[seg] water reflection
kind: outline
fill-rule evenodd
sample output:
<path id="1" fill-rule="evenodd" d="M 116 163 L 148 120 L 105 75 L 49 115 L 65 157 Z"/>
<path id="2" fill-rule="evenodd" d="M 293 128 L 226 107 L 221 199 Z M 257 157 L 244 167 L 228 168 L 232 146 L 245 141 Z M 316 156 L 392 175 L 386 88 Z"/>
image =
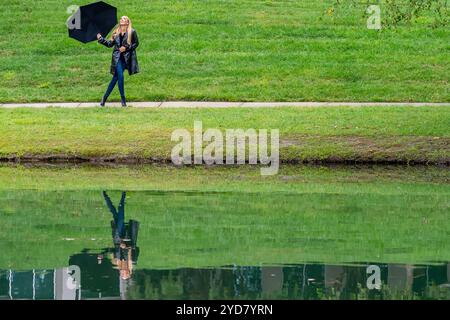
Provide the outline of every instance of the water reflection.
<path id="1" fill-rule="evenodd" d="M 105 190 L 102 194 L 106 204 L 112 216 L 112 220 L 110 221 L 112 241 L 112 247 L 93 252 L 89 249 L 85 249 L 81 252 L 70 257 L 69 262 L 69 266 L 78 266 L 82 277 L 83 287 L 89 288 L 89 292 L 95 292 L 97 297 L 102 298 L 102 295 L 108 297 L 118 297 L 125 299 L 128 288 L 132 283 L 132 275 L 139 256 L 139 249 L 137 242 L 139 227 L 139 222 L 132 219 L 125 223 L 125 212 L 126 192 L 123 190 L 117 209 Z M 63 292 L 70 292 L 75 291 L 79 293 L 72 296 L 80 298 L 81 290 L 73 288 L 66 288 L 64 281 L 70 280 L 65 278 L 61 286 L 55 285 Z M 119 285 L 117 286 L 116 280 L 118 280 Z"/>
<path id="2" fill-rule="evenodd" d="M 130 279 L 133 271 L 133 264 L 137 263 L 139 251 L 137 247 L 137 239 L 139 227 L 139 222 L 135 220 L 129 220 L 128 224 L 125 221 L 125 206 L 126 192 L 122 192 L 118 209 L 115 208 L 105 190 L 102 192 L 107 205 L 113 217 L 111 224 L 113 244 L 114 245 L 112 262 L 119 270 L 121 280 L 126 280 Z M 100 265 L 102 262 L 103 255 L 99 255 L 98 257 Z"/>
<path id="3" fill-rule="evenodd" d="M 138 269 L 139 248 L 137 245 L 140 223 L 132 219 L 125 221 L 126 192 L 122 192 L 117 208 L 105 190 L 102 195 L 112 218 L 110 222 L 112 247 L 100 249 L 85 249 L 66 258 L 68 267 L 46 270 L 0 270 L 0 299 L 65 299 L 69 300 L 82 299 L 450 299 L 450 264 L 423 265 L 364 263 L 353 265 L 306 264 L 267 266 L 240 266 L 236 265 L 213 268 Z M 372 289 L 368 287 L 369 274 L 368 267 L 375 265 L 379 271 L 380 289 Z"/>
<path id="4" fill-rule="evenodd" d="M 450 299 L 450 265 L 402 265 L 396 264 L 380 265 L 382 286 L 380 290 L 369 290 L 366 285 L 367 277 L 367 265 L 350 266 L 338 265 L 310 264 L 287 266 L 233 266 L 220 268 L 202 269 L 185 268 L 170 270 L 157 270 L 143 269 L 135 271 L 125 290 L 112 263 L 105 261 L 99 264 L 95 255 L 86 252 L 70 257 L 69 264 L 79 264 L 81 272 L 81 290 L 75 295 L 68 294 L 61 276 L 64 270 L 35 270 L 18 272 L 11 270 L 0 271 L 0 297 L 7 299 L 161 299 Z"/>

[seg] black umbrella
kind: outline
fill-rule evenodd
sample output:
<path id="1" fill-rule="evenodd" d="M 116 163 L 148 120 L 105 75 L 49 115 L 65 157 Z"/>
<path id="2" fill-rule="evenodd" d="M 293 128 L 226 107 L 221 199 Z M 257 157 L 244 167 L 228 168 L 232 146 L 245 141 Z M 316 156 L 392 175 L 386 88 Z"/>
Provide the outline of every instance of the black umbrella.
<path id="1" fill-rule="evenodd" d="M 100 33 L 105 37 L 117 23 L 117 8 L 114 7 L 102 1 L 79 7 L 78 11 L 70 17 L 67 23 L 69 30 L 69 37 L 73 38 L 84 43 L 97 40 L 97 34 Z"/>

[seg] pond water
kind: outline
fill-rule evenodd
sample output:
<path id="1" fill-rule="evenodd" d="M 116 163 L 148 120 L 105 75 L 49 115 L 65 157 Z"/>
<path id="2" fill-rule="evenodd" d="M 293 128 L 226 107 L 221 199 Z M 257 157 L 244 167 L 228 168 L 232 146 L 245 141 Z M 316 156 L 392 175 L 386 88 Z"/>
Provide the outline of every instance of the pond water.
<path id="1" fill-rule="evenodd" d="M 68 263 L 77 265 L 80 269 L 80 288 L 67 286 L 67 270 L 63 268 L 58 269 L 30 270 L 21 271 L 7 270 L 0 271 L 0 298 L 5 299 L 172 299 L 389 299 L 449 299 L 450 282 L 450 264 L 424 265 L 386 264 L 341 265 L 311 264 L 276 266 L 231 266 L 219 268 L 142 269 L 136 270 L 130 280 L 122 280 L 110 261 L 98 262 L 98 255 L 87 252 L 81 252 L 69 258 Z M 372 288 L 367 285 L 369 265 L 378 266 L 382 284 L 380 288 Z"/>
<path id="2" fill-rule="evenodd" d="M 450 275 L 449 172 L 447 168 L 425 167 L 322 167 L 284 166 L 277 177 L 260 177 L 258 168 L 237 167 L 229 168 L 175 168 L 168 166 L 101 167 L 74 165 L 57 166 L 45 165 L 1 165 L 0 170 L 0 251 L 0 299 L 450 299 Z"/>

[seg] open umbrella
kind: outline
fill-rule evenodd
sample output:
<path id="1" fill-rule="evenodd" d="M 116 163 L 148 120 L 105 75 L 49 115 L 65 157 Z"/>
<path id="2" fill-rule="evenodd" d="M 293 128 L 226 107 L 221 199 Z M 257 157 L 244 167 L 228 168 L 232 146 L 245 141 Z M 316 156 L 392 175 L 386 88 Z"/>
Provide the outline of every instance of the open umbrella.
<path id="1" fill-rule="evenodd" d="M 81 42 L 86 43 L 92 41 L 97 40 L 97 34 L 100 33 L 105 37 L 117 23 L 117 8 L 114 7 L 102 1 L 79 7 L 78 11 L 70 17 L 67 23 L 68 27 L 69 37 L 73 38 Z"/>

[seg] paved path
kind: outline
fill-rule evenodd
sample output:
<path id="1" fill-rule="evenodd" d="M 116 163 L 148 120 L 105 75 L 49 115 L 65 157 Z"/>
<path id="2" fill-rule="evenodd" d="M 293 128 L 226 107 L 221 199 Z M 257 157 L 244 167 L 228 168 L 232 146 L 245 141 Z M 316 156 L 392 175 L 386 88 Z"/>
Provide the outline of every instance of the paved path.
<path id="1" fill-rule="evenodd" d="M 168 102 L 128 102 L 128 106 L 140 108 L 229 108 L 250 107 L 254 108 L 269 107 L 338 107 L 342 106 L 363 107 L 369 107 L 404 106 L 421 107 L 425 106 L 442 107 L 450 107 L 450 103 L 437 103 L 403 102 L 399 103 L 379 102 L 217 102 L 195 101 L 172 101 Z M 67 108 L 78 108 L 99 107 L 99 102 L 87 102 L 81 103 L 77 102 L 75 103 L 12 103 L 0 104 L 0 108 L 17 108 L 21 107 L 38 108 L 54 107 Z M 107 103 L 106 106 L 113 107 L 120 107 L 120 103 L 116 102 L 117 103 Z"/>

